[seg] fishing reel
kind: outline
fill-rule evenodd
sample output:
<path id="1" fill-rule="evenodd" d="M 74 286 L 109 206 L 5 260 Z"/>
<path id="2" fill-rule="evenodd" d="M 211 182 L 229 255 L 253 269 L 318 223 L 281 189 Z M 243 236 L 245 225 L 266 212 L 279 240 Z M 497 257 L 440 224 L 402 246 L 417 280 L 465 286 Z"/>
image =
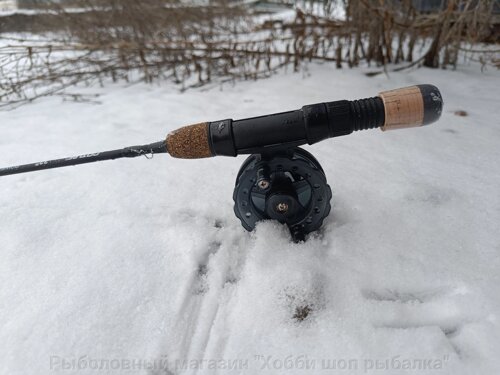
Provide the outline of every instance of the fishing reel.
<path id="1" fill-rule="evenodd" d="M 327 183 L 325 174 L 319 162 L 308 152 L 298 147 L 286 150 L 263 154 L 253 154 L 247 158 L 239 170 L 233 195 L 234 203 L 234 212 L 246 230 L 253 231 L 258 221 L 271 219 L 287 225 L 295 242 L 304 241 L 307 234 L 320 228 L 325 217 L 327 217 L 331 209 L 330 203 L 332 196 L 331 188 Z"/>

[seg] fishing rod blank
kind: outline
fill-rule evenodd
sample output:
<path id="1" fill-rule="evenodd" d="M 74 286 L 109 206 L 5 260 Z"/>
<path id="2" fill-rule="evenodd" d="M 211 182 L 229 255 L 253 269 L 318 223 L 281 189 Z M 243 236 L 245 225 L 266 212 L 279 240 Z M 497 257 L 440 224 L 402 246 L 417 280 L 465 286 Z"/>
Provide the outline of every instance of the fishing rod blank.
<path id="1" fill-rule="evenodd" d="M 147 145 L 127 147 L 122 149 L 101 152 L 76 156 L 65 158 L 46 161 L 4 168 L 0 168 L 0 176 L 10 175 L 30 172 L 51 169 L 90 163 L 121 158 L 131 158 L 144 155 L 150 155 L 158 153 L 165 153 L 167 152 L 165 140 Z"/>

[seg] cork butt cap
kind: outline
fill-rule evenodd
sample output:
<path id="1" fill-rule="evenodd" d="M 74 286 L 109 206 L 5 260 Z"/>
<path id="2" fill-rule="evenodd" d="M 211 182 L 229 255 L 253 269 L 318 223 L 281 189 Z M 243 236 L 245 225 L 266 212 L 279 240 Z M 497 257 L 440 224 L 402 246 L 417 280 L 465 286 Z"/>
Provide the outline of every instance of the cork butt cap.
<path id="1" fill-rule="evenodd" d="M 168 152 L 172 157 L 188 159 L 194 159 L 212 157 L 213 155 L 209 142 L 209 136 L 208 123 L 199 123 L 193 125 L 185 126 L 174 131 L 168 134 L 166 140 L 167 148 Z"/>
<path id="2" fill-rule="evenodd" d="M 385 122 L 381 129 L 386 130 L 398 129 L 421 126 L 430 124 L 438 120 L 441 116 L 443 103 L 441 95 L 437 87 L 430 85 L 417 85 L 404 88 L 382 92 L 379 95 L 383 102 L 385 110 Z"/>

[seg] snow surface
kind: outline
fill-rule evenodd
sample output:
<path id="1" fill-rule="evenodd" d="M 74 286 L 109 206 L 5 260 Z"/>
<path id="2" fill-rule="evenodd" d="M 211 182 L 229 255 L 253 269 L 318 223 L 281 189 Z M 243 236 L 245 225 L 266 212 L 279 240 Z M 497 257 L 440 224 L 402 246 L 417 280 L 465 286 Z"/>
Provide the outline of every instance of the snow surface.
<path id="1" fill-rule="evenodd" d="M 361 132 L 307 147 L 321 162 L 333 191 L 333 209 L 321 231 L 300 244 L 292 243 L 286 228 L 273 222 L 262 222 L 252 234 L 245 231 L 232 213 L 232 192 L 237 171 L 246 156 L 189 161 L 158 155 L 151 160 L 139 159 L 116 161 L 0 178 L 0 370 L 2 374 L 102 373 L 203 374 L 311 373 L 320 374 L 380 373 L 493 374 L 500 373 L 500 193 L 500 102 L 500 73 L 491 69 L 481 74 L 478 66 L 463 66 L 457 71 L 423 69 L 368 78 L 359 71 L 312 64 L 306 73 L 283 73 L 266 80 L 179 92 L 171 86 L 115 85 L 90 90 L 101 93 L 100 104 L 80 104 L 49 97 L 14 111 L 0 113 L 0 166 L 19 164 L 156 141 L 179 126 L 205 120 L 246 117 L 293 109 L 316 102 L 372 96 L 383 90 L 421 83 L 433 83 L 441 89 L 446 106 L 441 120 L 433 126 L 383 133 L 378 130 Z M 304 321 L 297 320 L 297 310 L 311 309 Z M 455 116 L 455 110 L 466 110 L 468 117 Z"/>

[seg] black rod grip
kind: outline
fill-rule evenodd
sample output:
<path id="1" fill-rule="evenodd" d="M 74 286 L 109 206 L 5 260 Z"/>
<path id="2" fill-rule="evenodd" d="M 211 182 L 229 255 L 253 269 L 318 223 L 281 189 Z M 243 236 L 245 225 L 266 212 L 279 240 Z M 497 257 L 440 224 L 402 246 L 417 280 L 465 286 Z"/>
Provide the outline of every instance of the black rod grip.
<path id="1" fill-rule="evenodd" d="M 239 154 L 245 154 L 260 153 L 298 146 L 305 144 L 313 144 L 328 138 L 346 135 L 358 130 L 370 129 L 382 126 L 384 122 L 384 107 L 381 98 L 375 97 L 353 101 L 345 100 L 307 105 L 298 110 L 239 120 L 223 120 L 210 123 L 209 128 L 211 148 L 213 155 L 235 156 Z"/>

